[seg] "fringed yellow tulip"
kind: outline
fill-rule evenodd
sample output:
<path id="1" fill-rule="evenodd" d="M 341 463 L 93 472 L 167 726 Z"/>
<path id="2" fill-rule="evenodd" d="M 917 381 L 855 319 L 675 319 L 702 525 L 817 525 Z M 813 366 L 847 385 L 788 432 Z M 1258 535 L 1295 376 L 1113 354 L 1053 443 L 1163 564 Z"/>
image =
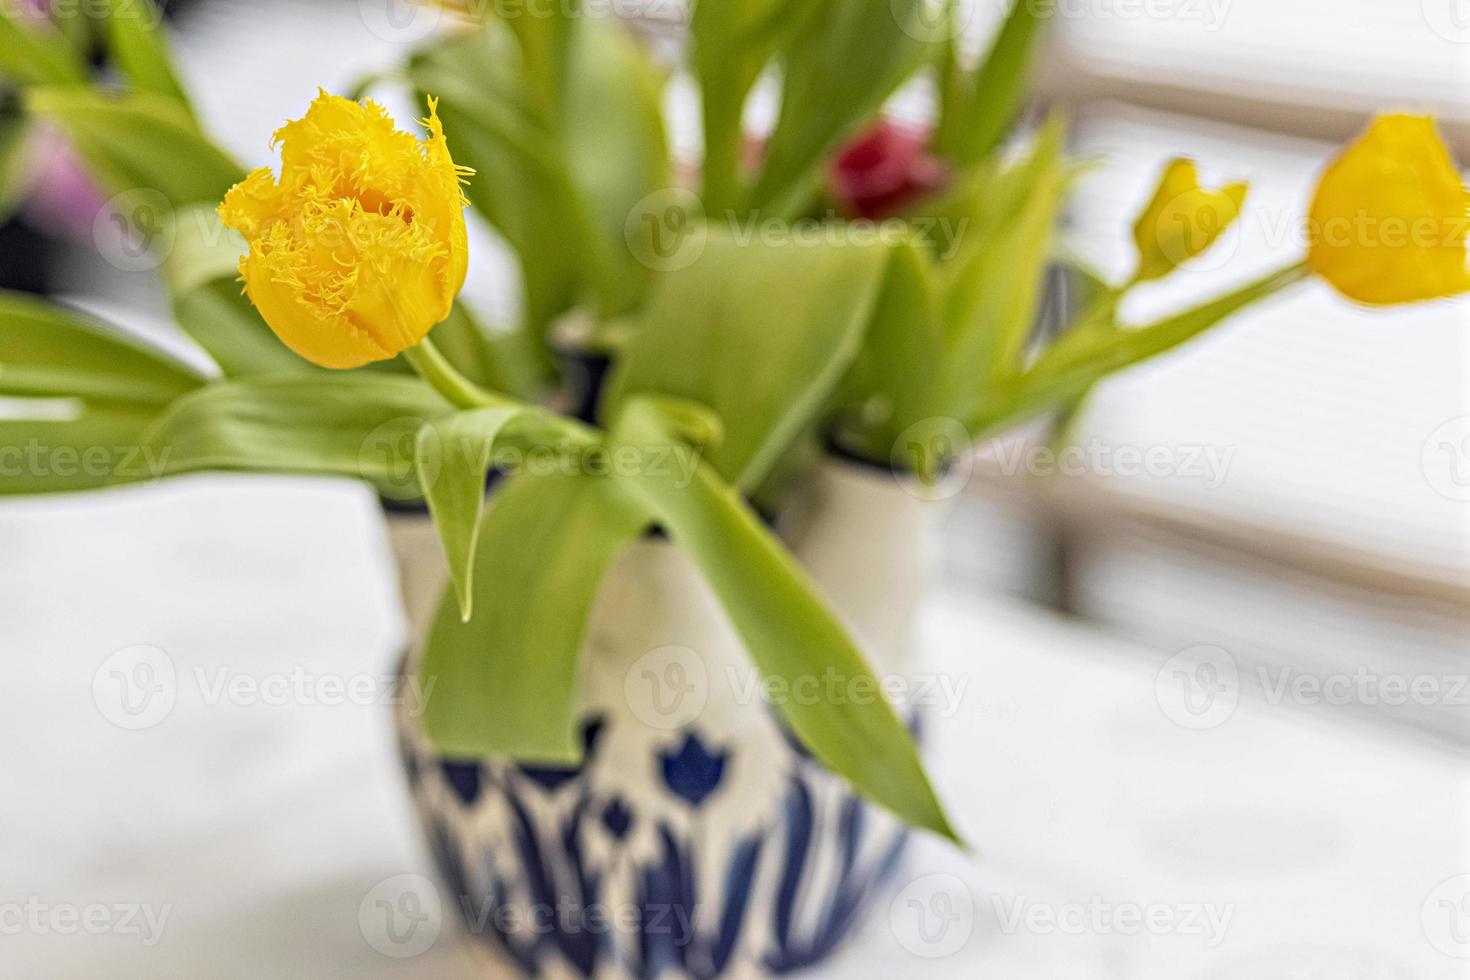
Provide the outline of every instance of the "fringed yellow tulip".
<path id="1" fill-rule="evenodd" d="M 1239 216 L 1247 188 L 1245 183 L 1236 183 L 1211 191 L 1200 186 L 1194 161 L 1177 157 L 1169 162 L 1151 201 L 1135 223 L 1134 237 L 1139 255 L 1139 265 L 1134 281 L 1146 281 L 1161 278 L 1183 263 L 1207 251 Z"/>
<path id="2" fill-rule="evenodd" d="M 218 211 L 224 224 L 242 233 L 250 249 L 239 265 L 247 293 L 275 334 L 297 354 L 326 368 L 350 368 L 390 358 L 421 341 L 431 328 L 446 318 L 467 274 L 467 246 L 462 181 L 467 171 L 454 165 L 431 99 L 425 141 L 396 130 L 387 112 L 373 102 L 361 104 L 321 92 L 303 119 L 288 123 L 274 135 L 283 155 L 278 181 L 268 169 L 258 169 L 229 191 Z"/>
<path id="3" fill-rule="evenodd" d="M 1317 187 L 1308 218 L 1308 267 L 1348 298 L 1369 305 L 1397 304 L 1450 296 L 1470 290 L 1466 239 L 1470 216 L 1470 197 L 1431 117 L 1399 114 L 1380 117 L 1326 169 Z"/>

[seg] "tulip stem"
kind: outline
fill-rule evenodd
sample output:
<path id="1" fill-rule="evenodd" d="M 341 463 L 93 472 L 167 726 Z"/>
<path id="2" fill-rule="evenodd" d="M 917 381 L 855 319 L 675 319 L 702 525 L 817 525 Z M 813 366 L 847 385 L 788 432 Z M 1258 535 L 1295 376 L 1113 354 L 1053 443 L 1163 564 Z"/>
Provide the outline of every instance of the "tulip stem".
<path id="1" fill-rule="evenodd" d="M 597 430 L 578 421 L 524 403 L 481 387 L 462 375 L 426 337 L 417 346 L 406 349 L 403 354 L 416 373 L 457 409 L 469 411 L 483 408 L 529 410 L 540 419 L 542 425 L 524 430 L 520 433 L 536 445 L 554 445 L 561 444 L 587 446 L 601 443 L 603 436 Z"/>
<path id="2" fill-rule="evenodd" d="M 520 407 L 516 401 L 486 390 L 475 384 L 459 372 L 426 336 L 419 344 L 404 351 L 404 357 L 422 379 L 431 385 L 439 394 L 456 407 L 462 409 Z"/>

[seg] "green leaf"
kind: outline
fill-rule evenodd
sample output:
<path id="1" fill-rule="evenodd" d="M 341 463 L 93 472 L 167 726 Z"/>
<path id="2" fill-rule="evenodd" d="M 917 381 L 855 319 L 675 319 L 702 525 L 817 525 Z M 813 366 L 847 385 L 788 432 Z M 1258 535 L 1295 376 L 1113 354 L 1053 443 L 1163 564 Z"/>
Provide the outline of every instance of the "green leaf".
<path id="1" fill-rule="evenodd" d="M 1038 314 L 1064 182 L 1057 155 L 1050 153 L 1045 167 L 1030 169 L 1034 178 L 1016 216 L 987 234 L 964 265 L 955 270 L 954 281 L 946 297 L 945 396 L 942 403 L 951 415 L 962 415 L 999 378 L 1018 371 Z"/>
<path id="2" fill-rule="evenodd" d="M 702 254 L 690 265 L 662 276 L 617 362 L 603 406 L 604 418 L 615 418 L 630 397 L 651 392 L 698 402 L 711 407 L 724 423 L 724 440 L 707 455 L 718 473 L 745 490 L 755 487 L 789 443 L 813 420 L 856 355 L 886 258 L 887 249 L 819 244 L 742 244 L 712 228 Z"/>
<path id="3" fill-rule="evenodd" d="M 515 408 L 486 408 L 457 413 L 435 423 L 426 422 L 419 430 L 415 445 L 415 461 L 421 488 L 442 541 L 463 619 L 469 620 L 473 609 L 472 577 L 474 552 L 485 494 L 485 484 L 499 434 L 523 412 Z"/>
<path id="4" fill-rule="evenodd" d="M 699 83 L 705 151 L 701 169 L 704 207 L 712 214 L 738 208 L 743 191 L 740 185 L 740 168 L 745 142 L 743 123 L 744 107 L 752 87 L 789 32 L 794 32 L 818 5 L 814 0 L 792 3 L 781 0 L 699 0 L 690 21 L 691 66 Z"/>
<path id="5" fill-rule="evenodd" d="M 18 85 L 80 85 L 87 81 L 87 70 L 79 55 L 63 35 L 48 24 L 32 24 L 11 4 L 0 13 L 0 75 Z"/>
<path id="6" fill-rule="evenodd" d="M 973 77 L 967 77 L 950 61 L 948 76 L 941 79 L 941 113 L 935 136 L 935 151 L 964 167 L 978 162 L 998 146 L 1023 106 L 1031 79 L 1030 70 L 1038 45 L 1045 5 L 1027 0 L 1018 0 L 1013 4 L 980 69 Z"/>
<path id="7" fill-rule="evenodd" d="M 520 69 L 521 54 L 508 26 L 495 22 L 419 51 L 408 64 L 408 74 L 419 93 L 439 97 L 439 111 L 456 160 L 476 170 L 467 191 L 473 205 L 507 241 L 519 260 L 524 293 L 526 328 L 536 339 L 562 313 L 580 301 L 587 287 L 590 220 L 580 209 L 549 121 L 536 108 Z"/>
<path id="8" fill-rule="evenodd" d="M 943 336 L 938 277 L 926 252 L 906 241 L 893 247 L 860 353 L 843 388 L 843 404 L 851 416 L 837 436 L 850 449 L 874 460 L 885 461 L 903 430 L 920 421 L 943 413 L 935 398 L 941 391 L 936 381 L 942 375 Z"/>
<path id="9" fill-rule="evenodd" d="M 936 119 L 931 138 L 931 146 L 938 152 L 951 137 L 948 130 L 958 122 L 959 116 L 969 104 L 971 97 L 968 77 L 962 62 L 961 43 L 963 39 L 965 22 L 959 5 L 962 0 L 943 0 L 944 36 L 938 43 L 934 66 L 936 95 Z"/>
<path id="10" fill-rule="evenodd" d="M 38 88 L 27 92 L 27 110 L 62 127 L 110 195 L 148 190 L 161 194 L 174 209 L 197 203 L 218 203 L 228 189 L 245 176 L 243 168 L 199 132 L 187 111 L 177 102 L 151 92 L 136 92 L 116 98 L 83 88 Z"/>
<path id="11" fill-rule="evenodd" d="M 723 605 L 761 674 L 796 689 L 831 672 L 851 685 L 876 692 L 881 689 L 857 648 L 830 610 L 815 596 L 814 587 L 792 557 L 762 524 L 734 488 L 722 482 L 709 465 L 699 465 L 692 483 L 684 484 L 671 471 L 652 467 L 618 473 L 619 484 L 652 512 L 677 543 L 689 552 Z M 859 791 L 913 825 L 956 839 L 928 780 L 909 731 L 886 699 L 792 699 L 779 705 L 784 718 L 803 743 L 829 768 L 849 780 Z M 673 429 L 650 403 L 635 399 L 626 405 L 613 432 L 613 446 L 667 446 L 674 440 Z"/>
<path id="12" fill-rule="evenodd" d="M 386 496 L 416 497 L 418 484 L 414 458 L 415 439 L 423 423 L 447 417 L 453 409 L 427 385 L 416 378 L 373 372 L 322 372 L 307 376 L 264 377 L 212 383 L 174 402 L 149 432 L 145 445 L 167 455 L 168 474 L 217 469 L 341 475 L 367 480 Z"/>
<path id="13" fill-rule="evenodd" d="M 644 294 L 649 273 L 625 244 L 625 226 L 636 205 L 649 194 L 672 185 L 662 114 L 662 77 L 649 56 L 621 25 L 591 19 L 582 24 L 573 39 L 563 127 L 564 153 L 571 179 L 596 230 L 600 247 L 588 259 L 599 264 L 595 269 L 602 315 L 611 317 L 628 311 Z"/>
<path id="14" fill-rule="evenodd" d="M 0 496 L 79 491 L 123 483 L 153 480 L 163 476 L 163 458 L 143 445 L 143 433 L 157 411 L 151 407 L 123 404 L 45 403 L 49 408 L 70 409 L 60 417 L 0 418 Z"/>
<path id="15" fill-rule="evenodd" d="M 90 318 L 25 294 L 0 291 L 0 394 L 32 396 L 66 396 L 143 405 L 164 405 L 198 387 L 203 379 L 182 363 Z"/>
<path id="16" fill-rule="evenodd" d="M 533 13 L 518 0 L 491 0 L 491 16 L 495 22 L 507 25 L 516 38 L 524 90 L 544 119 L 554 120 L 562 105 L 564 85 L 575 70 L 568 66 L 569 52 L 578 33 L 591 19 L 583 19 L 578 0 L 565 0 Z"/>
<path id="17" fill-rule="evenodd" d="M 95 18 L 88 16 L 62 16 L 53 18 L 52 23 L 76 54 L 86 62 L 96 50 L 96 39 L 94 31 Z M 55 8 L 59 14 L 61 8 Z"/>
<path id="18" fill-rule="evenodd" d="M 767 142 L 765 163 L 751 198 L 751 206 L 765 217 L 789 218 L 801 213 L 815 190 L 818 169 L 830 151 L 878 108 L 898 84 L 918 69 L 928 51 L 918 39 L 924 33 L 918 23 L 923 0 L 821 0 L 801 18 L 801 28 L 785 42 L 782 59 L 785 70 L 779 119 Z"/>
<path id="19" fill-rule="evenodd" d="M 951 281 L 964 276 L 967 261 L 998 234 L 1017 220 L 1039 183 L 1050 179 L 1051 172 L 1061 167 L 1066 133 L 1066 119 L 1061 113 L 1053 113 L 1039 131 L 1027 153 L 1018 160 L 1011 160 L 1009 153 L 998 151 L 960 175 L 951 189 L 924 203 L 924 214 L 948 222 L 950 233 L 947 253 L 936 255 L 946 266 Z"/>
<path id="20" fill-rule="evenodd" d="M 111 61 L 121 72 L 135 90 L 157 93 L 177 103 L 192 116 L 189 100 L 174 70 L 162 30 L 163 17 L 154 0 L 107 0 L 105 20 L 106 42 Z"/>
<path id="21" fill-rule="evenodd" d="M 1102 328 L 1073 331 L 1052 344 L 1026 373 L 993 390 L 967 424 L 977 437 L 1005 425 L 1014 424 L 1082 394 L 1103 377 L 1179 346 L 1247 307 L 1307 277 L 1305 266 L 1300 265 L 1278 270 L 1214 300 L 1140 328 Z"/>
<path id="22" fill-rule="evenodd" d="M 648 273 L 626 246 L 623 228 L 638 201 L 671 182 L 661 109 L 661 73 L 623 26 L 590 18 L 562 36 L 547 26 L 545 32 L 520 21 L 560 19 L 521 16 L 510 21 L 497 21 L 421 52 L 410 62 L 409 73 L 419 91 L 437 96 L 456 159 L 475 169 L 468 194 L 473 204 L 509 242 L 520 260 L 530 330 L 539 337 L 558 315 L 582 302 L 595 302 L 604 316 L 614 316 L 633 306 L 642 295 Z M 545 65 L 537 58 L 553 58 L 566 76 L 555 83 L 556 102 L 547 104 Z"/>
<path id="23" fill-rule="evenodd" d="M 432 742 L 444 754 L 474 757 L 502 754 L 529 762 L 568 763 L 577 761 L 576 693 L 583 636 L 601 579 L 617 554 L 647 526 L 647 513 L 620 495 L 611 479 L 557 470 L 543 476 L 524 471 L 512 477 L 494 494 L 475 549 L 473 584 L 475 615 L 469 623 L 462 622 L 455 598 L 447 592 L 428 635 L 420 675 L 435 693 L 426 701 L 425 728 Z"/>
<path id="24" fill-rule="evenodd" d="M 32 183 L 30 128 L 28 121 L 21 113 L 0 113 L 0 224 L 6 223 L 15 212 L 24 202 Z"/>

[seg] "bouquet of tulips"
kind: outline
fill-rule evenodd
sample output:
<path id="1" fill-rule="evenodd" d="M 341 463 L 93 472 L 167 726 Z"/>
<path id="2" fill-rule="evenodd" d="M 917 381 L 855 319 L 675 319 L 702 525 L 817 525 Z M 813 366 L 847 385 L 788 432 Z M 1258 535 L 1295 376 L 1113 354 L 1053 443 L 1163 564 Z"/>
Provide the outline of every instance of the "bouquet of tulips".
<path id="1" fill-rule="evenodd" d="M 438 685 L 424 723 L 445 752 L 567 762 L 577 756 L 575 684 L 585 625 L 603 573 L 624 545 L 657 526 L 700 567 L 763 677 L 869 676 L 860 650 L 761 516 L 824 445 L 931 478 L 975 439 L 1076 401 L 1098 380 L 1182 343 L 1313 274 L 1362 305 L 1413 302 L 1470 291 L 1466 260 L 1467 193 L 1429 118 L 1381 116 L 1323 173 L 1311 204 L 1311 242 L 1304 259 L 1156 323 L 1122 323 L 1119 302 L 1134 285 L 1163 278 L 1208 249 L 1239 214 L 1246 187 L 1202 188 L 1189 160 L 1170 163 L 1136 226 L 1137 273 L 1120 285 L 1093 279 L 1067 327 L 1042 340 L 1034 327 L 1070 175 L 1060 117 L 1017 132 L 1039 5 L 1017 4 L 984 58 L 971 65 L 918 0 L 701 0 L 693 10 L 683 66 L 698 87 L 704 153 L 695 161 L 672 157 L 661 105 L 670 70 L 626 25 L 563 5 L 550 16 L 526 16 L 492 1 L 412 56 L 399 72 L 428 105 L 421 134 L 400 128 L 379 105 L 324 93 L 275 134 L 281 166 L 246 174 L 202 129 L 158 35 L 136 20 L 110 22 L 107 37 L 120 80 L 95 78 L 62 31 L 0 18 L 0 69 L 31 117 L 64 132 L 125 217 L 149 208 L 162 218 L 155 246 L 177 321 L 220 368 L 208 377 L 95 321 L 39 299 L 0 295 L 0 394 L 20 401 L 66 399 L 70 415 L 0 419 L 0 444 L 33 443 L 50 452 L 140 445 L 170 473 L 215 469 L 342 474 L 428 502 L 453 581 L 427 638 L 423 668 Z M 912 824 L 953 836 L 898 713 L 883 702 L 783 704 L 784 722 L 821 762 Z M 457 300 L 469 267 L 465 207 L 476 209 L 519 260 L 522 320 L 487 331 Z M 87 489 L 151 476 L 104 449 L 97 468 L 3 480 L 4 493 Z M 886 119 L 883 108 L 900 84 L 927 76 L 938 94 L 932 126 Z M 771 132 L 756 140 L 743 124 L 751 91 L 765 77 L 780 77 L 779 115 Z M 588 391 L 558 373 L 569 346 L 607 361 L 605 382 Z M 1420 229 L 1404 239 L 1351 234 L 1366 219 Z M 487 475 L 501 475 L 486 506 Z"/>

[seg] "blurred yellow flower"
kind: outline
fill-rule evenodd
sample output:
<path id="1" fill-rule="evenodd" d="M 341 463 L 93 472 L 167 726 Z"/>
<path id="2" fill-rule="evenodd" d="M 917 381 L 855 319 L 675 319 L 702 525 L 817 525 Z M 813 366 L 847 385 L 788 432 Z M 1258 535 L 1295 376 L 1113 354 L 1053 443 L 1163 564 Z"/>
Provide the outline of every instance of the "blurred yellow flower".
<path id="1" fill-rule="evenodd" d="M 224 224 L 242 233 L 250 251 L 239 263 L 247 294 L 278 337 L 297 354 L 327 368 L 350 368 L 390 358 L 423 339 L 431 328 L 446 318 L 467 274 L 467 246 L 462 179 L 469 172 L 454 165 L 431 98 L 425 141 L 398 130 L 385 110 L 373 102 L 361 104 L 321 91 L 303 119 L 287 123 L 273 136 L 282 153 L 279 181 L 266 169 L 258 169 L 229 191 L 218 211 Z"/>
<path id="2" fill-rule="evenodd" d="M 1349 298 L 1371 306 L 1404 303 L 1454 295 L 1470 290 L 1466 240 L 1470 217 L 1470 197 L 1431 117 L 1400 114 L 1379 117 L 1329 165 L 1319 182 L 1308 216 L 1308 267 Z"/>
<path id="3" fill-rule="evenodd" d="M 1169 162 L 1150 202 L 1134 224 L 1134 237 L 1139 255 L 1139 266 L 1134 281 L 1146 281 L 1161 278 L 1183 263 L 1207 251 L 1239 216 L 1247 188 L 1245 183 L 1234 183 L 1216 190 L 1201 188 L 1194 161 L 1176 157 Z"/>
<path id="4" fill-rule="evenodd" d="M 484 15 L 489 5 L 489 0 L 425 0 L 429 6 L 437 6 L 449 11 L 466 17 L 479 18 Z"/>

